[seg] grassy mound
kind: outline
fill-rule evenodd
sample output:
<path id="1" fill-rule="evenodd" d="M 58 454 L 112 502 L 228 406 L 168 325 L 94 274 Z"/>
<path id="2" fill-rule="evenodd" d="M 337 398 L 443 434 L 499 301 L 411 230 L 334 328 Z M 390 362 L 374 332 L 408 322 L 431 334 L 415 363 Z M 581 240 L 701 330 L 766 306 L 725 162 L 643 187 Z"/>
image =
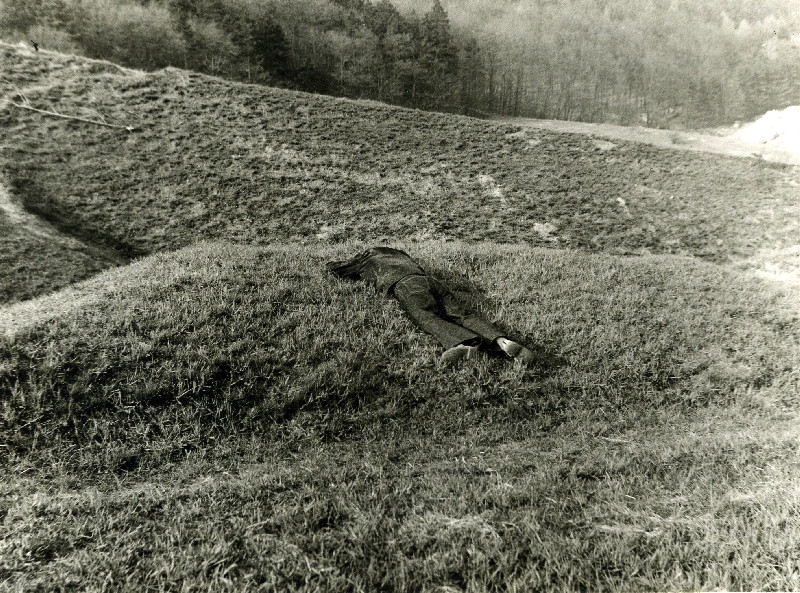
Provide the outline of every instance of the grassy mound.
<path id="1" fill-rule="evenodd" d="M 509 332 L 537 348 L 543 364 L 529 371 L 497 358 L 449 372 L 437 366 L 437 346 L 402 317 L 396 303 L 363 286 L 325 276 L 322 263 L 354 252 L 361 245 L 265 247 L 209 242 L 109 271 L 68 291 L 6 308 L 18 322 L 0 340 L 0 387 L 12 396 L 3 402 L 2 453 L 10 478 L 4 485 L 0 579 L 17 587 L 197 588 L 219 590 L 427 590 L 444 585 L 470 591 L 518 589 L 792 589 L 800 584 L 790 562 L 800 496 L 790 462 L 796 455 L 800 317 L 791 286 L 763 283 L 686 257 L 621 258 L 526 247 L 427 241 L 404 244 L 412 254 Z"/>
<path id="2" fill-rule="evenodd" d="M 472 242 L 518 243 L 616 253 L 676 253 L 724 261 L 800 244 L 799 169 L 752 160 L 672 151 L 622 141 L 612 144 L 586 136 L 548 132 L 464 118 L 234 83 L 173 69 L 147 74 L 122 70 L 110 64 L 54 54 L 39 56 L 2 44 L 0 55 L 6 66 L 3 98 L 18 101 L 18 89 L 36 106 L 47 106 L 60 112 L 136 127 L 134 132 L 45 116 L 13 107 L 2 113 L 0 124 L 14 141 L 2 166 L 16 200 L 63 231 L 122 256 L 149 253 L 186 246 L 202 239 L 268 244 L 278 241 L 334 242 L 343 240 L 454 239 Z"/>

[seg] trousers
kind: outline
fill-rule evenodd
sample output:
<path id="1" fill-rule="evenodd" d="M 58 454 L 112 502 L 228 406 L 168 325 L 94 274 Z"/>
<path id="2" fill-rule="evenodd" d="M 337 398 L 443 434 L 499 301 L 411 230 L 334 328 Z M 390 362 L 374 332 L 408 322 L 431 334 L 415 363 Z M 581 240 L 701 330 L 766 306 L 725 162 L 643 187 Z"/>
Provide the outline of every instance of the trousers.
<path id="1" fill-rule="evenodd" d="M 501 331 L 483 317 L 478 312 L 461 301 L 441 282 L 426 275 L 411 275 L 400 280 L 392 288 L 392 292 L 403 310 L 418 328 L 435 337 L 446 349 L 462 343 L 480 340 L 489 343 L 504 335 Z"/>

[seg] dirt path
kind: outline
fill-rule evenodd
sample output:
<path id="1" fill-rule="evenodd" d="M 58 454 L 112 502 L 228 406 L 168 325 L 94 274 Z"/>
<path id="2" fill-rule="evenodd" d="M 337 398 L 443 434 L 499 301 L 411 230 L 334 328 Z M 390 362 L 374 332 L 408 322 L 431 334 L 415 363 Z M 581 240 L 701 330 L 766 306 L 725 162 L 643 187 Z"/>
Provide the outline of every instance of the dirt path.
<path id="1" fill-rule="evenodd" d="M 746 141 L 729 137 L 690 131 L 680 131 L 646 128 L 639 126 L 635 127 L 555 120 L 543 120 L 527 118 L 514 118 L 506 117 L 495 119 L 502 122 L 529 128 L 543 129 L 552 131 L 592 135 L 609 139 L 644 143 L 660 147 L 681 150 L 698 151 L 742 157 L 759 158 L 767 161 L 800 166 L 800 153 L 784 147 Z"/>

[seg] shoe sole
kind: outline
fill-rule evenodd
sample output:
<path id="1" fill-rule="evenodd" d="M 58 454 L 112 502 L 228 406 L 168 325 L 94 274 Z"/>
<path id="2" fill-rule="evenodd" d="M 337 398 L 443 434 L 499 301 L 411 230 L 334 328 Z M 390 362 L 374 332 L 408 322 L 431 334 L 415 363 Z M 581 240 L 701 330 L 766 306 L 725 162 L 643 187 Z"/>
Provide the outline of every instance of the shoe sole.
<path id="1" fill-rule="evenodd" d="M 476 360 L 479 356 L 479 350 L 477 346 L 469 346 L 465 347 L 458 347 L 449 349 L 442 354 L 441 361 L 445 364 L 454 365 L 467 360 Z"/>

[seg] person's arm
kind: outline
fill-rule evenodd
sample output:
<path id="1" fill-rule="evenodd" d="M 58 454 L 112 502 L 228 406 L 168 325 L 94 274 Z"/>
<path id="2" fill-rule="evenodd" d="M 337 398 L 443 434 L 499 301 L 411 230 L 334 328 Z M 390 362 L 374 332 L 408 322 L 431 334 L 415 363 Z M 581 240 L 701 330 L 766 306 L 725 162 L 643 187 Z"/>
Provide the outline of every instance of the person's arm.
<path id="1" fill-rule="evenodd" d="M 342 260 L 327 262 L 326 267 L 329 272 L 341 278 L 353 280 L 357 280 L 361 278 L 360 271 L 364 262 L 369 255 L 369 251 L 365 251 L 348 260 Z"/>

